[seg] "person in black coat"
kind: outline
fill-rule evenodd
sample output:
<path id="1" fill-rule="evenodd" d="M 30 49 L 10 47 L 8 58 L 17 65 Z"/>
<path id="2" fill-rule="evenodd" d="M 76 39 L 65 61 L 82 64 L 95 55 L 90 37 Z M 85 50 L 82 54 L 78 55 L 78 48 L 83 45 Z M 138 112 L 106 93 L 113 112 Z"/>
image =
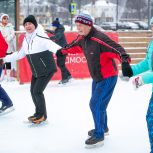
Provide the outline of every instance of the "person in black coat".
<path id="1" fill-rule="evenodd" d="M 60 23 L 58 18 L 55 18 L 57 19 L 52 22 L 53 31 L 51 33 L 54 35 L 49 38 L 54 41 L 59 45 L 62 47 L 65 47 L 67 44 L 66 39 L 64 33 L 65 29 L 63 25 L 61 24 Z M 70 73 L 68 69 L 66 68 L 65 64 L 66 56 L 68 55 L 62 55 L 64 56 L 57 57 L 57 66 L 60 68 L 62 79 L 59 83 L 60 84 L 65 84 L 70 81 L 71 77 L 72 78 Z M 48 32 L 50 31 L 45 30 Z"/>

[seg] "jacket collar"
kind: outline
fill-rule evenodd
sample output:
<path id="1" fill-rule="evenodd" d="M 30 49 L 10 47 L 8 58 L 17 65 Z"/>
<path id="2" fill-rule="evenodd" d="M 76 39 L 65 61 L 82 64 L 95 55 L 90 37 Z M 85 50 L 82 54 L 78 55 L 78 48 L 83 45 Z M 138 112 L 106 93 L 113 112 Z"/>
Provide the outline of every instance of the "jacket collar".
<path id="1" fill-rule="evenodd" d="M 83 37 L 86 39 L 87 39 L 91 38 L 94 34 L 96 29 L 95 29 L 93 26 L 87 36 Z"/>

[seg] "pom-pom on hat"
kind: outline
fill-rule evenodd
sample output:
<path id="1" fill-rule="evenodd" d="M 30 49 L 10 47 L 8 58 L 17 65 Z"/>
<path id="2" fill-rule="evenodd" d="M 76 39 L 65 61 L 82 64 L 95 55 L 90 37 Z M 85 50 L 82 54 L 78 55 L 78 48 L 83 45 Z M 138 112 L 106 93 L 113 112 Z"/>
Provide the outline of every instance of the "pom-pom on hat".
<path id="1" fill-rule="evenodd" d="M 75 22 L 76 22 L 90 26 L 93 26 L 93 19 L 92 18 L 89 14 L 81 13 L 76 17 Z"/>
<path id="2" fill-rule="evenodd" d="M 30 15 L 26 17 L 23 22 L 23 24 L 24 26 L 26 22 L 32 22 L 30 23 L 34 24 L 35 28 L 37 28 L 38 24 L 34 16 L 32 15 Z"/>
<path id="3" fill-rule="evenodd" d="M 57 27 L 57 29 L 60 25 L 59 18 L 57 18 L 52 22 L 52 26 Z"/>

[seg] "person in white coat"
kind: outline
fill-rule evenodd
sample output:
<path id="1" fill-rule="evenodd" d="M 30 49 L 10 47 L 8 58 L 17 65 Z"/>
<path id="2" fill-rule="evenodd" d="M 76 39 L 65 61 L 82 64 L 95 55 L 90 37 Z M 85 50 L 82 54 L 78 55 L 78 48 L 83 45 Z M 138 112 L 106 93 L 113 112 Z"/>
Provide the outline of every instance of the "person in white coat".
<path id="1" fill-rule="evenodd" d="M 0 18 L 0 30 L 8 45 L 7 54 L 8 55 L 13 54 L 11 53 L 15 52 L 16 48 L 15 50 L 16 47 L 15 46 L 15 33 L 13 25 L 10 23 L 9 22 L 9 16 L 10 15 L 6 14 L 3 13 Z M 15 62 L 12 63 L 10 62 L 6 63 L 4 64 L 6 65 L 4 65 L 2 74 L 1 79 L 2 80 L 4 79 L 5 75 L 6 74 L 6 79 L 7 81 L 11 81 L 13 78 L 11 76 L 11 70 L 15 69 Z M 5 71 L 6 69 L 6 73 L 5 74 Z"/>
<path id="2" fill-rule="evenodd" d="M 6 62 L 9 62 L 21 59 L 26 56 L 30 65 L 31 71 L 32 71 L 31 88 L 30 87 L 31 94 L 35 107 L 35 112 L 32 116 L 28 117 L 28 120 L 36 124 L 38 124 L 47 119 L 47 114 L 45 100 L 43 92 L 49 82 L 54 74 L 57 70 L 55 62 L 53 57 L 53 53 L 56 53 L 61 47 L 52 41 L 51 41 L 47 35 L 44 31 L 41 25 L 38 25 L 37 21 L 33 15 L 29 15 L 29 16 L 25 18 L 23 24 L 26 32 L 21 49 L 19 51 L 7 56 L 3 59 L 5 63 Z"/>

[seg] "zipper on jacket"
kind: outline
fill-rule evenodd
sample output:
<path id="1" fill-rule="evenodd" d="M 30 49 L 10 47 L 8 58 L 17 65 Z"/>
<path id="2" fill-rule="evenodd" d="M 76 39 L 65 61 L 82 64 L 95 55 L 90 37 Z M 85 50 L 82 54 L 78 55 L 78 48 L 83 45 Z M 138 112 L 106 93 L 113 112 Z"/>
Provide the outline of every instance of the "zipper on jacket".
<path id="1" fill-rule="evenodd" d="M 112 64 L 116 72 L 118 70 L 114 59 L 112 59 Z"/>
<path id="2" fill-rule="evenodd" d="M 32 51 L 32 47 L 33 41 L 32 39 L 31 45 L 31 49 Z"/>
<path id="3" fill-rule="evenodd" d="M 85 51 L 86 53 L 87 44 L 86 46 L 87 42 L 87 39 L 85 39 Z"/>
<path id="4" fill-rule="evenodd" d="M 34 65 L 31 58 L 30 54 L 29 53 L 29 58 L 32 66 L 36 75 L 36 78 L 38 76 Z"/>
<path id="5" fill-rule="evenodd" d="M 29 59 L 33 68 L 37 78 L 37 76 L 38 76 L 34 65 L 32 61 L 30 51 L 29 53 L 29 48 L 30 40 L 28 44 L 28 42 L 26 38 L 25 38 L 28 45 L 28 47 Z M 32 51 L 32 47 L 33 41 L 32 39 L 31 45 L 31 49 Z M 32 37 L 33 36 L 31 36 L 30 41 Z M 34 39 L 34 38 L 33 37 L 33 39 Z"/>
<path id="6" fill-rule="evenodd" d="M 34 65 L 32 61 L 30 52 L 29 51 L 29 44 L 28 46 L 28 50 L 29 56 L 28 54 L 29 58 L 29 59 L 33 68 L 37 78 L 37 76 L 38 76 Z"/>
<path id="7" fill-rule="evenodd" d="M 40 59 L 41 61 L 45 67 L 47 67 L 43 60 L 42 59 L 41 57 Z"/>

